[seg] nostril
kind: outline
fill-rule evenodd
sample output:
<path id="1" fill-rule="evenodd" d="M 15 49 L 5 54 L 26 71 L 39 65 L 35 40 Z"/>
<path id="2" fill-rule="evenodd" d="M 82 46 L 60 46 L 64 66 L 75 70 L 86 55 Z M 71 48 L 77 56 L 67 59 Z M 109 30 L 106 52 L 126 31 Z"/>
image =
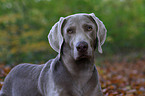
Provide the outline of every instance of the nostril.
<path id="1" fill-rule="evenodd" d="M 88 45 L 84 45 L 83 48 L 87 49 L 88 47 Z"/>
<path id="2" fill-rule="evenodd" d="M 84 41 L 80 41 L 82 42 L 78 42 L 76 46 L 77 50 L 80 52 L 82 52 L 87 51 L 88 47 L 88 44 Z"/>
<path id="3" fill-rule="evenodd" d="M 83 46 L 83 49 L 86 51 L 88 48 L 88 46 Z"/>

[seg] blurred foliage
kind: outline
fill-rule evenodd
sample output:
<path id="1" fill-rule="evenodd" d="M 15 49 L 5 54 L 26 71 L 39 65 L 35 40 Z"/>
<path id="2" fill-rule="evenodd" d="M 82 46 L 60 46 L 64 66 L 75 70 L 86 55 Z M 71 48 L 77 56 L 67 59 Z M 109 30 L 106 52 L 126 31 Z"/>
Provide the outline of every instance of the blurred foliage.
<path id="1" fill-rule="evenodd" d="M 41 63 L 45 62 L 49 59 L 56 56 L 57 53 L 53 51 L 53 50 L 48 43 L 47 36 L 52 26 L 58 21 L 61 16 L 65 16 L 77 13 L 95 13 L 97 17 L 99 17 L 104 23 L 108 31 L 107 35 L 107 39 L 103 47 L 104 53 L 107 54 L 111 54 L 139 50 L 145 50 L 145 42 L 144 44 L 145 38 L 145 1 L 143 0 L 86 0 L 0 0 L 0 62 L 7 64 L 15 64 L 25 62 Z"/>

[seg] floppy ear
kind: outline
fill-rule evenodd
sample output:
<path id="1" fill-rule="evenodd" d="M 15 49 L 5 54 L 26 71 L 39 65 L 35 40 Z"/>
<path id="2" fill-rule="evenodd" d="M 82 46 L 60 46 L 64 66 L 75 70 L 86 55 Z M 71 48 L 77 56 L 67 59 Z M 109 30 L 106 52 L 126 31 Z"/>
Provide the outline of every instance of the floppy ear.
<path id="1" fill-rule="evenodd" d="M 61 33 L 61 28 L 64 21 L 64 19 L 62 16 L 57 23 L 53 26 L 48 35 L 48 39 L 51 46 L 56 52 L 60 53 L 61 48 L 63 41 L 63 37 Z"/>
<path id="2" fill-rule="evenodd" d="M 89 15 L 91 15 L 91 16 L 95 21 L 98 27 L 97 35 L 98 43 L 98 49 L 99 53 L 102 53 L 102 47 L 100 47 L 104 44 L 106 37 L 107 30 L 106 30 L 105 26 L 102 21 L 101 21 L 96 17 L 94 13 L 93 13 Z"/>

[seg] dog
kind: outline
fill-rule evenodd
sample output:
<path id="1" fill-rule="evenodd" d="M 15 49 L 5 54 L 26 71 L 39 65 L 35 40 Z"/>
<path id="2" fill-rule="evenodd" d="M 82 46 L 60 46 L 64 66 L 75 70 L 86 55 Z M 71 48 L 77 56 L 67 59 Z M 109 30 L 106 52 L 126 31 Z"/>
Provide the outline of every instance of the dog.
<path id="1" fill-rule="evenodd" d="M 59 21 L 53 26 L 48 35 L 48 39 L 51 46 L 58 54 L 55 59 L 50 60 L 44 64 L 39 65 L 33 64 L 20 64 L 13 68 L 7 76 L 4 81 L 4 84 L 1 91 L 0 92 L 0 96 L 103 96 L 99 80 L 99 76 L 96 68 L 94 64 L 94 57 L 95 49 L 97 48 L 100 54 L 101 52 L 102 54 L 102 46 L 105 42 L 106 36 L 107 31 L 102 21 L 99 20 L 94 14 L 95 13 L 90 14 L 81 13 L 77 14 L 76 14 L 65 17 L 61 17 Z"/>

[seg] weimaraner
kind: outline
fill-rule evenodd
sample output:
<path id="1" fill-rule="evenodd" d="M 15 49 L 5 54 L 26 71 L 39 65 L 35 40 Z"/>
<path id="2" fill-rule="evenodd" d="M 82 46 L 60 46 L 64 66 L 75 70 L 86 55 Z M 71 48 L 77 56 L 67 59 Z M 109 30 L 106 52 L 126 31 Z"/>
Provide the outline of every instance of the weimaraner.
<path id="1" fill-rule="evenodd" d="M 54 59 L 49 60 L 49 61 L 44 64 L 39 65 L 33 64 L 22 64 L 18 65 L 12 69 L 5 79 L 4 84 L 0 93 L 0 96 L 103 96 L 103 93 L 102 93 L 97 70 L 94 64 L 94 53 L 96 48 L 98 49 L 99 53 L 102 53 L 102 49 L 101 47 L 103 44 L 106 38 L 106 29 L 103 23 L 92 13 L 93 14 L 87 14 L 81 13 L 79 14 L 71 15 L 64 18 L 62 16 L 60 19 L 52 28 L 48 36 L 49 42 L 51 46 L 54 50 L 58 52 L 58 56 Z"/>

